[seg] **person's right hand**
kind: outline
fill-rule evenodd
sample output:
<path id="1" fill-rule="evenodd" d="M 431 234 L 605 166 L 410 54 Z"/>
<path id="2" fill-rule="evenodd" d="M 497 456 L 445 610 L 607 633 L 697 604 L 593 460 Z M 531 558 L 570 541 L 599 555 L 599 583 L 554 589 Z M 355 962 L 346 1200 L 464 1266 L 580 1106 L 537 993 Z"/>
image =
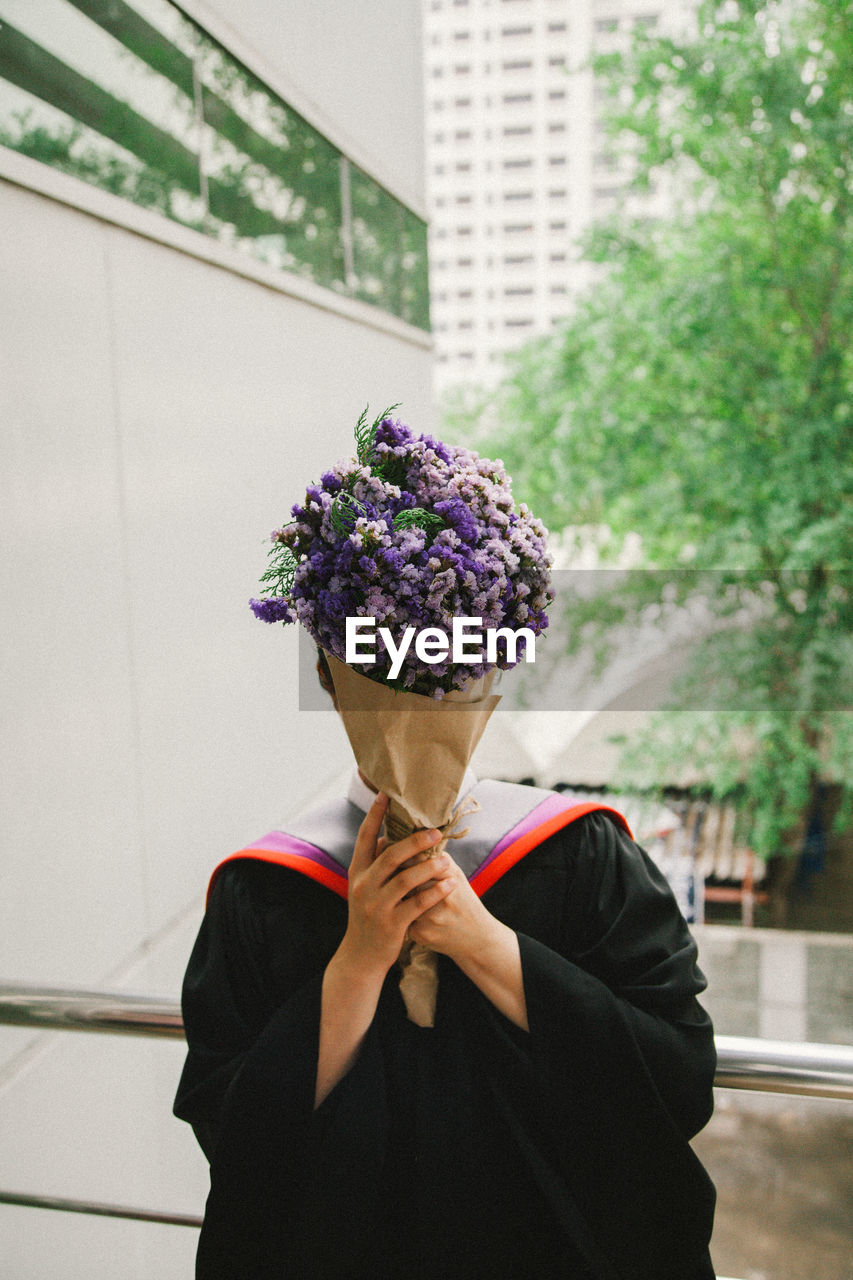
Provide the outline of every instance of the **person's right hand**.
<path id="1" fill-rule="evenodd" d="M 378 836 L 388 805 L 388 796 L 379 793 L 360 827 L 349 872 L 348 925 L 341 947 L 350 962 L 366 972 L 371 971 L 383 977 L 398 957 L 409 925 L 422 914 L 446 898 L 455 888 L 450 859 L 445 855 L 429 859 L 428 852 L 442 837 L 436 829 L 418 831 L 391 845 Z"/>

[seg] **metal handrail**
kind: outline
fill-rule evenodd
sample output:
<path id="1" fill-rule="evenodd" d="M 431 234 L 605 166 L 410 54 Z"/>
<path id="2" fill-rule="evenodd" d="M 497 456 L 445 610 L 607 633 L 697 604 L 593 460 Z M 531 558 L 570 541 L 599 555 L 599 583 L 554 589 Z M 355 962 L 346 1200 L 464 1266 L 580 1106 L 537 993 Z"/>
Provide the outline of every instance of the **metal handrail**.
<path id="1" fill-rule="evenodd" d="M 179 1003 L 175 1000 L 128 993 L 0 984 L 0 1023 L 49 1030 L 74 1030 L 164 1038 L 182 1038 L 184 1033 Z M 720 1035 L 716 1037 L 717 1063 L 714 1085 L 718 1087 L 853 1100 L 853 1046 L 788 1042 Z"/>
<path id="2" fill-rule="evenodd" d="M 195 1215 L 170 1213 L 162 1211 L 142 1209 L 126 1206 L 30 1193 L 0 1191 L 0 1204 L 23 1207 L 32 1207 L 150 1223 L 198 1228 L 202 1225 L 202 1217 Z"/>
<path id="3" fill-rule="evenodd" d="M 0 1024 L 28 1027 L 46 1030 L 75 1030 L 165 1038 L 184 1038 L 183 1022 L 179 1003 L 173 999 L 103 990 L 91 991 L 76 989 L 0 984 Z"/>
<path id="4" fill-rule="evenodd" d="M 128 993 L 0 984 L 0 1024 L 47 1030 L 72 1030 L 173 1039 L 184 1037 L 180 1005 L 175 1000 Z M 714 1085 L 721 1087 L 853 1100 L 853 1046 L 787 1043 L 742 1037 L 717 1036 L 716 1043 L 718 1061 Z M 177 1226 L 200 1227 L 201 1217 L 69 1198 L 0 1190 L 0 1204 L 48 1209 Z"/>

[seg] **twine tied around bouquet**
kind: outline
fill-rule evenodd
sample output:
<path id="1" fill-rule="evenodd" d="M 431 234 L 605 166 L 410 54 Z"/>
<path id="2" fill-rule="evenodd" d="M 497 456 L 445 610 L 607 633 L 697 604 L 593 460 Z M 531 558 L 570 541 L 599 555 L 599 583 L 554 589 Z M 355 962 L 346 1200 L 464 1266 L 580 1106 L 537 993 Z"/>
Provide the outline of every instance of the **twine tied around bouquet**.
<path id="1" fill-rule="evenodd" d="M 406 937 L 398 959 L 401 975 L 399 986 L 409 1019 L 421 1027 L 434 1027 L 438 980 L 436 952 Z M 469 794 L 456 808 L 448 821 L 438 829 L 443 837 L 427 854 L 427 860 L 441 855 L 449 841 L 460 839 L 468 833 L 469 827 L 457 829 L 461 820 L 480 810 L 480 804 Z M 391 844 L 411 833 L 412 828 L 401 822 L 392 820 L 386 817 L 386 835 Z"/>

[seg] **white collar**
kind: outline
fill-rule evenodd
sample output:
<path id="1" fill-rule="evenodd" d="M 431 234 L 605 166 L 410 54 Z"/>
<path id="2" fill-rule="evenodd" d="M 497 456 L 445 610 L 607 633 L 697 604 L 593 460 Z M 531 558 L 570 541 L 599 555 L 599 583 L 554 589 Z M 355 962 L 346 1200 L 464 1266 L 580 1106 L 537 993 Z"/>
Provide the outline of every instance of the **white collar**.
<path id="1" fill-rule="evenodd" d="M 366 813 L 372 804 L 376 794 L 363 782 L 356 767 L 352 773 L 347 794 L 347 799 L 358 808 Z M 469 766 L 465 772 L 456 801 L 457 805 L 473 788 L 477 782 L 477 777 L 473 769 Z"/>

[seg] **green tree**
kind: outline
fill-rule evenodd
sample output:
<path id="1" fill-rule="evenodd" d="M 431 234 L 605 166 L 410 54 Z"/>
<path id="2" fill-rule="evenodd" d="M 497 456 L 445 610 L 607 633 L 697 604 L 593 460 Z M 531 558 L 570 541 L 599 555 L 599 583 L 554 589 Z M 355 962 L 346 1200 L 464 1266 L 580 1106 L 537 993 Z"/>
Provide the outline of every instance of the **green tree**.
<path id="1" fill-rule="evenodd" d="M 719 796 L 737 796 L 753 818 L 752 843 L 764 855 L 795 849 L 821 772 L 845 781 L 853 763 L 849 549 L 853 532 L 853 350 L 853 5 L 839 0 L 803 0 L 795 5 L 759 0 L 700 4 L 695 29 L 683 38 L 638 36 L 630 53 L 599 60 L 596 70 L 611 90 L 613 133 L 635 165 L 634 191 L 665 184 L 676 212 L 665 220 L 622 220 L 594 229 L 584 251 L 601 268 L 598 282 L 560 331 L 521 350 L 485 411 L 460 410 L 450 417 L 506 459 L 517 489 L 552 529 L 607 525 L 616 549 L 629 531 L 641 535 L 646 563 L 662 573 L 634 574 L 621 585 L 616 615 L 637 616 L 667 581 L 677 602 L 701 593 L 719 618 L 734 620 L 699 647 L 689 678 L 692 702 L 706 712 L 662 720 L 654 756 L 658 770 L 689 752 Z M 674 566 L 697 572 L 672 576 Z"/>

